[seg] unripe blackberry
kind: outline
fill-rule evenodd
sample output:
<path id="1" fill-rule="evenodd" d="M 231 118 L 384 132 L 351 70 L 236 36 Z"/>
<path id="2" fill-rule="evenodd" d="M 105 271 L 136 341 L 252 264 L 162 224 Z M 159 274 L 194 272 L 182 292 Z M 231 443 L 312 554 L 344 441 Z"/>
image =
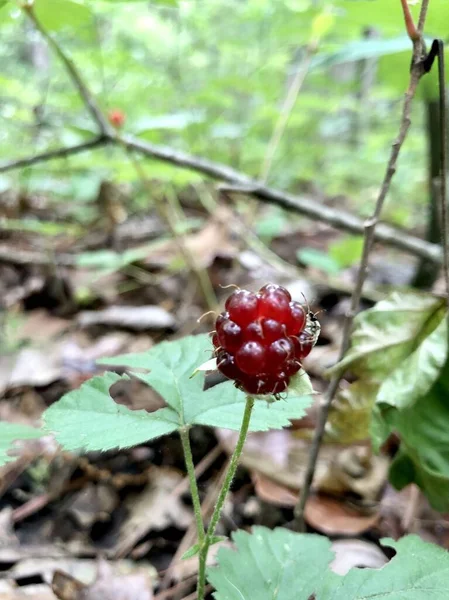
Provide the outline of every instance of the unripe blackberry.
<path id="1" fill-rule="evenodd" d="M 311 317 L 300 303 L 292 301 L 289 292 L 284 288 L 275 284 L 266 284 L 257 294 L 244 290 L 238 290 L 231 294 L 225 304 L 226 311 L 220 314 L 216 320 L 213 341 L 217 358 L 217 368 L 227 377 L 235 381 L 235 385 L 249 394 L 275 395 L 287 390 L 290 380 L 301 368 L 301 360 L 308 355 L 316 342 L 317 334 L 308 330 L 310 325 L 314 324 L 314 331 L 319 333 L 319 324 L 316 319 Z"/>

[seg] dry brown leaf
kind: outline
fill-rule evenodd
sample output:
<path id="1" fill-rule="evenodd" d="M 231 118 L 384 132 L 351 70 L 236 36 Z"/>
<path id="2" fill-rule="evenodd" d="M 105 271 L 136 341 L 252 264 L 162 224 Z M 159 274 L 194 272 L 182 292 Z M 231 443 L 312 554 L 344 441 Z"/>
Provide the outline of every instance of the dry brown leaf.
<path id="1" fill-rule="evenodd" d="M 116 573 L 110 564 L 103 560 L 98 561 L 97 578 L 91 585 L 84 585 L 72 576 L 60 571 L 56 571 L 53 577 L 52 588 L 56 595 L 61 600 L 152 600 L 153 596 L 153 582 L 150 573 L 133 573 L 125 575 Z"/>
<path id="2" fill-rule="evenodd" d="M 379 518 L 379 514 L 367 515 L 361 514 L 353 508 L 349 507 L 345 504 L 344 499 L 339 500 L 320 494 L 310 496 L 305 507 L 305 521 L 315 529 L 328 535 L 357 535 L 373 527 L 377 522 Z"/>
<path id="3" fill-rule="evenodd" d="M 164 529 L 171 525 L 175 525 L 181 529 L 187 529 L 192 520 L 192 513 L 182 502 L 178 493 L 172 493 L 184 477 L 177 471 L 167 468 L 154 468 L 151 472 L 150 482 L 139 495 L 129 497 L 127 504 L 130 513 L 122 526 L 118 541 L 113 550 L 113 556 L 122 557 L 128 554 L 139 540 L 150 531 Z"/>

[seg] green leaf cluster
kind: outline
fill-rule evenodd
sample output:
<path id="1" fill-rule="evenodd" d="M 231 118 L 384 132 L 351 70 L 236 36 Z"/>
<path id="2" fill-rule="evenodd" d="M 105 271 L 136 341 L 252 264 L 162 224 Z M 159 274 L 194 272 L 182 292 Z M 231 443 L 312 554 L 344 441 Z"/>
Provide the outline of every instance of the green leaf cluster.
<path id="1" fill-rule="evenodd" d="M 434 507 L 442 511 L 449 510 L 449 431 L 445 424 L 449 421 L 449 373 L 448 350 L 449 324 L 444 300 L 432 296 L 410 292 L 403 293 L 395 292 L 387 299 L 356 317 L 351 346 L 344 359 L 329 371 L 333 373 L 349 370 L 359 379 L 341 394 L 330 416 L 328 432 L 338 438 L 343 433 L 344 442 L 348 423 L 354 415 L 350 408 L 362 410 L 364 427 L 358 430 L 359 440 L 366 436 L 369 425 L 374 445 L 378 449 L 391 432 L 398 431 L 401 441 L 400 450 L 391 467 L 390 475 L 392 483 L 400 488 L 414 481 L 421 487 Z"/>
<path id="2" fill-rule="evenodd" d="M 284 529 L 269 530 L 263 527 L 254 527 L 252 535 L 240 530 L 233 537 L 237 549 L 221 548 L 218 553 L 218 566 L 209 570 L 209 581 L 216 587 L 215 600 L 307 600 L 365 600 L 369 598 L 380 598 L 388 600 L 427 600 L 430 593 L 433 600 L 446 600 L 449 581 L 449 553 L 437 546 L 423 541 L 417 536 L 407 536 L 396 542 L 390 539 L 382 540 L 383 545 L 394 549 L 397 553 L 383 569 L 352 569 L 342 577 L 330 571 L 329 564 L 333 557 L 330 541 L 326 537 L 310 534 L 297 534 Z"/>

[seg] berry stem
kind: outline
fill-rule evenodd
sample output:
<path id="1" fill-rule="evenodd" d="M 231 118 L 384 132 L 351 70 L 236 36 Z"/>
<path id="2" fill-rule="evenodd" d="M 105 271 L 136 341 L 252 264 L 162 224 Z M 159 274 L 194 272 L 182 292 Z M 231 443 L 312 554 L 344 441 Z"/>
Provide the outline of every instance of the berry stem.
<path id="1" fill-rule="evenodd" d="M 201 504 L 200 500 L 198 487 L 196 479 L 189 434 L 189 427 L 183 427 L 179 429 L 179 433 L 182 444 L 184 457 L 190 484 L 190 489 L 193 505 L 197 529 L 198 540 L 199 544 L 203 544 L 205 537 L 204 524 L 202 518 Z"/>
<path id="2" fill-rule="evenodd" d="M 197 600 L 204 600 L 205 594 L 206 572 L 207 557 L 212 538 L 220 518 L 222 509 L 236 472 L 248 431 L 252 412 L 255 400 L 252 396 L 247 396 L 246 401 L 245 409 L 237 443 L 231 458 L 227 472 L 221 489 L 203 542 L 200 549 L 199 556 L 199 566 L 197 590 Z"/>

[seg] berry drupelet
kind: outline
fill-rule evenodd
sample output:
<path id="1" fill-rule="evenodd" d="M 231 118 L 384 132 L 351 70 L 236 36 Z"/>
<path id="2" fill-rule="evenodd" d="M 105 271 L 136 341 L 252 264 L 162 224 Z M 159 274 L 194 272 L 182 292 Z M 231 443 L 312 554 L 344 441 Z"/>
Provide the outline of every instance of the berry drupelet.
<path id="1" fill-rule="evenodd" d="M 231 294 L 225 304 L 225 310 L 216 320 L 213 341 L 218 370 L 228 378 L 234 380 L 237 387 L 250 394 L 279 394 L 288 388 L 291 376 L 295 375 L 301 368 L 301 360 L 309 354 L 316 340 L 313 334 L 307 330 L 308 316 L 304 308 L 300 303 L 292 301 L 290 294 L 283 286 L 268 283 L 256 293 L 240 289 Z"/>

